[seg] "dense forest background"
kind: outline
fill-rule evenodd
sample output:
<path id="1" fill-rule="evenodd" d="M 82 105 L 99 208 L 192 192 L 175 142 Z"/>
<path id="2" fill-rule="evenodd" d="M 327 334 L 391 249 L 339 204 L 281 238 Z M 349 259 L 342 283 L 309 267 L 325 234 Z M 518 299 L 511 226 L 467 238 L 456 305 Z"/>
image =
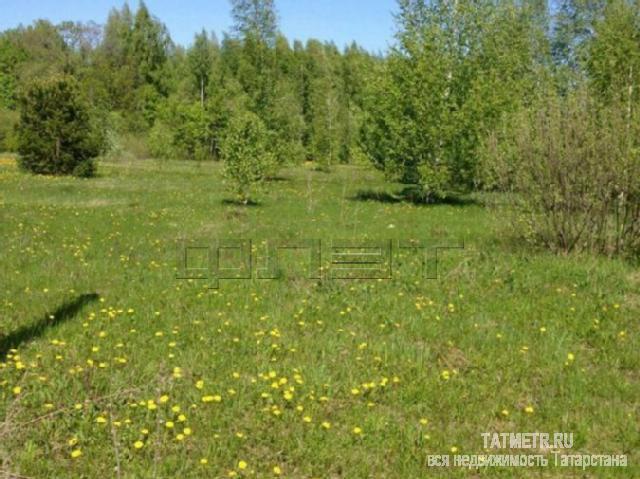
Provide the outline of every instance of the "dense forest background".
<path id="1" fill-rule="evenodd" d="M 372 55 L 355 43 L 341 50 L 333 42 L 289 40 L 279 31 L 277 11 L 273 0 L 231 0 L 235 28 L 219 38 L 202 30 L 188 48 L 174 44 L 165 25 L 141 2 L 134 12 L 127 4 L 112 11 L 104 24 L 64 22 L 56 26 L 45 20 L 0 33 L 0 150 L 16 150 L 15 130 L 21 93 L 35 80 L 61 73 L 75 77 L 105 137 L 105 153 L 190 160 L 220 160 L 220 144 L 232 117 L 248 113 L 257 116 L 268 137 L 268 144 L 278 165 L 314 161 L 321 170 L 338 163 L 370 161 L 391 176 L 435 194 L 497 185 L 496 170 L 484 158 L 497 156 L 489 147 L 496 138 L 503 138 L 518 111 L 547 111 L 542 103 L 553 97 L 562 101 L 580 90 L 596 104 L 620 109 L 630 122 L 636 115 L 640 69 L 640 3 L 635 0 L 563 0 L 558 2 L 509 0 L 399 0 L 396 15 L 398 28 L 394 46 L 384 55 Z"/>
<path id="2" fill-rule="evenodd" d="M 173 43 L 165 26 L 141 3 L 135 12 L 127 5 L 112 11 L 104 25 L 66 22 L 56 26 L 43 19 L 27 27 L 21 27 L 0 33 L 0 107 L 3 126 L 0 141 L 0 149 L 14 149 L 10 124 L 16 121 L 17 101 L 23 86 L 40 77 L 61 73 L 73 75 L 80 83 L 82 91 L 100 117 L 108 134 L 111 149 L 132 148 L 135 153 L 183 159 L 217 159 L 220 134 L 233 114 L 248 110 L 257 114 L 272 132 L 278 157 L 283 162 L 299 162 L 308 159 L 328 164 L 351 161 L 357 154 L 358 131 L 362 120 L 364 79 L 376 59 L 354 43 L 341 52 L 334 44 L 311 40 L 306 43 L 288 41 L 278 30 L 272 2 L 260 2 L 262 11 L 256 13 L 251 2 L 238 1 L 232 6 L 238 29 L 220 39 L 204 30 L 196 35 L 192 46 L 186 49 Z"/>

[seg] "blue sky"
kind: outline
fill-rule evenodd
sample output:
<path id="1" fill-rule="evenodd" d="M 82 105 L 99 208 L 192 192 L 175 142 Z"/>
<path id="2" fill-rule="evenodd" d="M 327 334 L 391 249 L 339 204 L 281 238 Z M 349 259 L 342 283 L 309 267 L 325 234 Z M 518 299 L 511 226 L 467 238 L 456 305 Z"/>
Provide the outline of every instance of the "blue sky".
<path id="1" fill-rule="evenodd" d="M 276 0 L 279 13 L 281 29 L 288 38 L 305 40 L 311 37 L 323 40 L 333 40 L 340 47 L 354 40 L 370 51 L 384 51 L 392 40 L 394 28 L 392 13 L 396 7 L 396 0 Z M 175 42 L 184 45 L 190 44 L 194 33 L 204 28 L 221 36 L 221 32 L 228 31 L 231 23 L 229 0 L 146 0 L 151 11 L 167 25 Z M 56 23 L 64 20 L 85 21 L 92 20 L 103 24 L 111 7 L 123 5 L 123 0 L 0 0 L 0 31 L 21 24 L 26 25 L 39 18 L 44 18 Z M 131 7 L 137 6 L 138 0 L 129 0 Z"/>

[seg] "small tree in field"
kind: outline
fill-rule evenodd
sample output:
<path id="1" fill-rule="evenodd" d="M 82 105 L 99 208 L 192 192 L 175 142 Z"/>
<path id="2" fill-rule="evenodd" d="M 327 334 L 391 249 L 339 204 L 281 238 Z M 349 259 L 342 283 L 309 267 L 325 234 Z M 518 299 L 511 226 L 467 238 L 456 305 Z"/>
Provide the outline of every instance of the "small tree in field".
<path id="1" fill-rule="evenodd" d="M 67 75 L 34 82 L 28 87 L 20 102 L 20 119 L 18 127 L 18 151 L 20 155 L 20 164 L 23 169 L 37 174 L 58 175 L 72 175 L 82 177 L 94 176 L 95 170 L 94 158 L 100 154 L 102 142 L 99 132 L 95 129 L 88 108 L 81 99 L 76 81 Z"/>
<path id="2" fill-rule="evenodd" d="M 221 156 L 224 163 L 224 175 L 229 187 L 243 204 L 249 203 L 252 190 L 259 186 L 272 171 L 275 164 L 275 156 L 272 151 L 267 128 L 257 115 L 247 112 L 237 116 L 230 121 L 221 144 Z"/>

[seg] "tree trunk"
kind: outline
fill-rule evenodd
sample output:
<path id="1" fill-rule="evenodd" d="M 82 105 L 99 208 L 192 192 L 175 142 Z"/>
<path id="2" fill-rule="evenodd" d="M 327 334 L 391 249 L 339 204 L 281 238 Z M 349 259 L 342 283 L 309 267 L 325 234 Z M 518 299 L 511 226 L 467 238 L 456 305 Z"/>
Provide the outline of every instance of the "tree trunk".
<path id="1" fill-rule="evenodd" d="M 201 86 L 201 107 L 204 111 L 205 94 L 204 89 L 204 79 L 202 76 L 200 80 Z"/>

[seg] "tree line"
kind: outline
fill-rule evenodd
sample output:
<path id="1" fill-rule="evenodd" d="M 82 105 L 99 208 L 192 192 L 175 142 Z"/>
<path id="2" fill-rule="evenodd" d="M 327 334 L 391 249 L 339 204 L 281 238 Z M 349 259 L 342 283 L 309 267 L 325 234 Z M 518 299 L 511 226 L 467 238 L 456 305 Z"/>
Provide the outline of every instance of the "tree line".
<path id="1" fill-rule="evenodd" d="M 596 209 L 608 216 L 615 202 L 623 219 L 615 226 L 621 235 L 640 228 L 637 183 L 624 180 L 631 174 L 637 176 L 640 51 L 640 3 L 636 0 L 397 0 L 395 44 L 383 55 L 374 55 L 355 44 L 341 50 L 332 43 L 315 40 L 290 42 L 280 31 L 274 0 L 231 0 L 234 28 L 220 39 L 202 30 L 188 49 L 174 44 L 165 25 L 141 2 L 135 12 L 126 5 L 111 12 L 104 26 L 66 22 L 56 26 L 44 21 L 0 33 L 0 149 L 19 149 L 19 142 L 36 144 L 27 127 L 12 129 L 21 111 L 37 106 L 33 97 L 54 98 L 81 96 L 98 131 L 86 145 L 86 157 L 101 151 L 117 151 L 128 137 L 137 139 L 148 156 L 165 158 L 224 161 L 227 175 L 246 201 L 248 186 L 275 173 L 281 165 L 312 161 L 318 169 L 329 169 L 336 164 L 368 160 L 392 179 L 411 185 L 411 192 L 428 201 L 476 189 L 534 191 L 530 184 L 545 184 L 528 203 L 535 223 L 542 212 L 575 216 L 583 208 L 579 223 L 560 233 L 551 225 L 546 240 L 570 250 L 582 244 L 581 232 L 602 229 L 603 220 L 587 220 Z M 29 90 L 39 79 L 62 75 L 74 84 L 69 89 Z M 615 148 L 595 143 L 605 136 Z M 576 138 L 592 142 L 588 145 L 575 144 Z M 604 185 L 593 199 L 594 185 Z M 597 176 L 614 170 L 620 176 Z M 566 226 L 566 217 L 552 220 Z M 611 248 L 609 239 L 600 247 Z M 599 170 L 598 161 L 608 166 Z"/>
<path id="2" fill-rule="evenodd" d="M 322 167 L 353 160 L 359 154 L 358 135 L 362 117 L 364 76 L 377 59 L 354 43 L 341 51 L 332 43 L 315 40 L 290 42 L 278 31 L 276 11 L 272 1 L 234 0 L 231 5 L 236 27 L 221 40 L 203 30 L 195 36 L 193 44 L 187 49 L 174 44 L 165 25 L 152 15 L 143 2 L 134 13 L 127 4 L 111 12 L 105 25 L 66 23 L 55 25 L 43 20 L 25 28 L 18 28 L 0 33 L 0 107 L 4 121 L 15 120 L 20 95 L 32 81 L 47 76 L 64 74 L 74 76 L 85 100 L 98 115 L 111 141 L 116 144 L 120 134 L 134 134 L 144 138 L 152 156 L 186 159 L 219 159 L 223 132 L 235 114 L 254 113 L 265 125 L 278 163 L 312 160 Z M 3 128 L 1 142 L 5 149 L 12 148 L 10 128 Z"/>

